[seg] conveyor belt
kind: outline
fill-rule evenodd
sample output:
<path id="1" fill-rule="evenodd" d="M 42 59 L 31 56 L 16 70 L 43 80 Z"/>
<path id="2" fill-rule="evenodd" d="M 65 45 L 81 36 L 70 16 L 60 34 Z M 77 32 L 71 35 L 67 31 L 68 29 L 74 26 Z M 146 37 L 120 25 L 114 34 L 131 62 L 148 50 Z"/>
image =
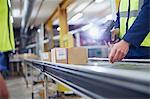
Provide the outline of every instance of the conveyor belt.
<path id="1" fill-rule="evenodd" d="M 87 65 L 92 66 L 97 66 L 109 68 L 118 69 L 123 69 L 127 70 L 140 71 L 149 72 L 150 70 L 150 64 L 148 63 L 143 63 L 129 62 L 116 62 L 113 64 L 111 64 L 107 61 L 89 61 Z"/>
<path id="2" fill-rule="evenodd" d="M 150 94 L 150 77 L 147 75 L 150 75 L 150 73 L 149 72 L 139 71 L 128 70 L 118 69 L 109 68 L 97 66 L 86 66 L 74 65 L 50 63 L 48 62 L 33 60 L 25 60 L 25 62 L 26 62 L 32 66 L 39 69 L 47 75 L 51 76 L 50 77 L 63 83 L 82 95 L 86 96 L 93 99 L 113 98 L 122 98 L 141 99 L 148 99 Z"/>
<path id="3" fill-rule="evenodd" d="M 122 59 L 123 62 L 130 62 L 143 63 L 150 63 L 150 59 Z M 89 61 L 109 61 L 109 58 L 88 58 Z"/>

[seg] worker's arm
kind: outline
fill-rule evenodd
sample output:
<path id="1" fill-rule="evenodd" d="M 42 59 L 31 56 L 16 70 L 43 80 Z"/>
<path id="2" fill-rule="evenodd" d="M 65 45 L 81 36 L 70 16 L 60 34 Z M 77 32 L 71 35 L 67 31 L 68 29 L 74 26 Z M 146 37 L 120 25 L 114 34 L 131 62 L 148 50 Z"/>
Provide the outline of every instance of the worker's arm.
<path id="1" fill-rule="evenodd" d="M 137 47 L 140 46 L 140 45 L 145 38 L 148 34 L 150 30 L 149 25 L 150 20 L 149 17 L 149 11 L 148 11 L 150 7 L 149 0 L 145 0 L 143 5 L 139 14 L 135 20 L 133 24 L 127 32 L 123 38 L 124 39 L 114 45 L 109 55 L 110 61 L 111 63 L 115 63 L 113 62 L 121 60 L 127 55 L 129 48 L 129 46 L 130 44 Z"/>
<path id="2" fill-rule="evenodd" d="M 149 12 L 150 6 L 150 1 L 148 0 L 144 0 L 144 3 L 139 14 L 133 24 L 124 36 L 123 39 L 124 40 L 129 43 L 136 47 L 139 47 L 145 38 L 148 34 L 150 30 L 150 22 L 149 24 L 150 20 Z"/>
<path id="3" fill-rule="evenodd" d="M 6 84 L 1 74 L 0 75 L 0 99 L 9 99 L 9 96 Z"/>

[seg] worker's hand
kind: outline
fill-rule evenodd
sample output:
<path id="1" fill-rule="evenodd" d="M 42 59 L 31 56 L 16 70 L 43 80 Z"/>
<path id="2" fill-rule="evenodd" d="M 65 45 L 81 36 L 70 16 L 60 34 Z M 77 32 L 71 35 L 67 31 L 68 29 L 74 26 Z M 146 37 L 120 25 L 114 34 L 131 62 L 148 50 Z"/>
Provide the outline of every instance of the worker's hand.
<path id="1" fill-rule="evenodd" d="M 1 75 L 0 73 L 0 99 L 9 99 L 9 95 L 8 92 L 5 81 L 4 80 L 2 76 Z"/>
<path id="2" fill-rule="evenodd" d="M 114 29 L 114 28 L 110 31 L 112 32 L 111 35 L 111 40 L 115 43 L 119 41 L 119 40 L 120 39 L 116 38 L 119 34 L 120 32 L 119 28 Z"/>
<path id="3" fill-rule="evenodd" d="M 111 50 L 110 54 L 109 55 L 109 61 L 110 63 L 114 63 L 114 62 L 122 60 L 127 54 L 129 49 L 129 43 L 123 40 L 121 40 L 121 41 L 115 44 L 114 45 Z"/>

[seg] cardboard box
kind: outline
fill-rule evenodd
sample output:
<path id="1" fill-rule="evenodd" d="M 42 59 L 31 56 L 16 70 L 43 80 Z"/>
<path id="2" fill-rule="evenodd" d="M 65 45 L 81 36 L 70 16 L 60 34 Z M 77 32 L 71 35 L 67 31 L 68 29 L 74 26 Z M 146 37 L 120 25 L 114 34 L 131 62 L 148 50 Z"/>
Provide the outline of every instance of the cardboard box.
<path id="1" fill-rule="evenodd" d="M 65 48 L 53 48 L 51 51 L 51 61 L 54 63 L 62 63 L 67 64 L 67 49 Z"/>
<path id="2" fill-rule="evenodd" d="M 73 64 L 87 64 L 88 60 L 88 50 L 86 48 L 80 47 L 75 47 L 71 48 L 55 48 L 51 50 L 51 58 L 52 62 L 57 63 Z"/>
<path id="3" fill-rule="evenodd" d="M 41 53 L 41 60 L 51 62 L 51 53 L 49 52 L 45 52 Z"/>
<path id="4" fill-rule="evenodd" d="M 68 48 L 68 64 L 87 64 L 88 60 L 88 50 L 86 48 L 80 47 L 75 47 L 71 48 Z"/>
<path id="5" fill-rule="evenodd" d="M 24 59 L 39 59 L 39 56 L 36 55 L 31 53 L 23 53 L 25 54 L 21 54 L 20 53 L 19 58 Z"/>

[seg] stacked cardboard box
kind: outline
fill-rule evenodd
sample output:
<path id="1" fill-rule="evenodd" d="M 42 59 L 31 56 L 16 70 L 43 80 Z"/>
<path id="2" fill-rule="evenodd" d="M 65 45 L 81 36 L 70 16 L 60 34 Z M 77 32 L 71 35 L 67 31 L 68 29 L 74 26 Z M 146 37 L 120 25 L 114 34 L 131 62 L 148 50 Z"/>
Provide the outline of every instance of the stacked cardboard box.
<path id="1" fill-rule="evenodd" d="M 88 58 L 88 52 L 86 48 L 80 47 L 75 47 L 71 48 L 55 48 L 51 50 L 51 54 L 52 62 L 57 63 L 73 64 L 87 64 Z"/>
<path id="2" fill-rule="evenodd" d="M 26 53 L 22 54 L 19 54 L 18 57 L 22 59 L 39 59 L 39 56 L 36 55 L 31 53 Z"/>
<path id="3" fill-rule="evenodd" d="M 86 48 L 80 47 L 76 47 L 72 48 L 68 48 L 68 64 L 87 64 L 88 58 L 88 52 Z"/>
<path id="4" fill-rule="evenodd" d="M 49 52 L 45 52 L 41 53 L 41 60 L 46 61 L 52 62 L 51 61 L 51 53 Z"/>
<path id="5" fill-rule="evenodd" d="M 55 48 L 51 50 L 51 56 L 52 62 L 57 63 L 62 63 L 67 64 L 67 49 L 65 48 Z"/>

